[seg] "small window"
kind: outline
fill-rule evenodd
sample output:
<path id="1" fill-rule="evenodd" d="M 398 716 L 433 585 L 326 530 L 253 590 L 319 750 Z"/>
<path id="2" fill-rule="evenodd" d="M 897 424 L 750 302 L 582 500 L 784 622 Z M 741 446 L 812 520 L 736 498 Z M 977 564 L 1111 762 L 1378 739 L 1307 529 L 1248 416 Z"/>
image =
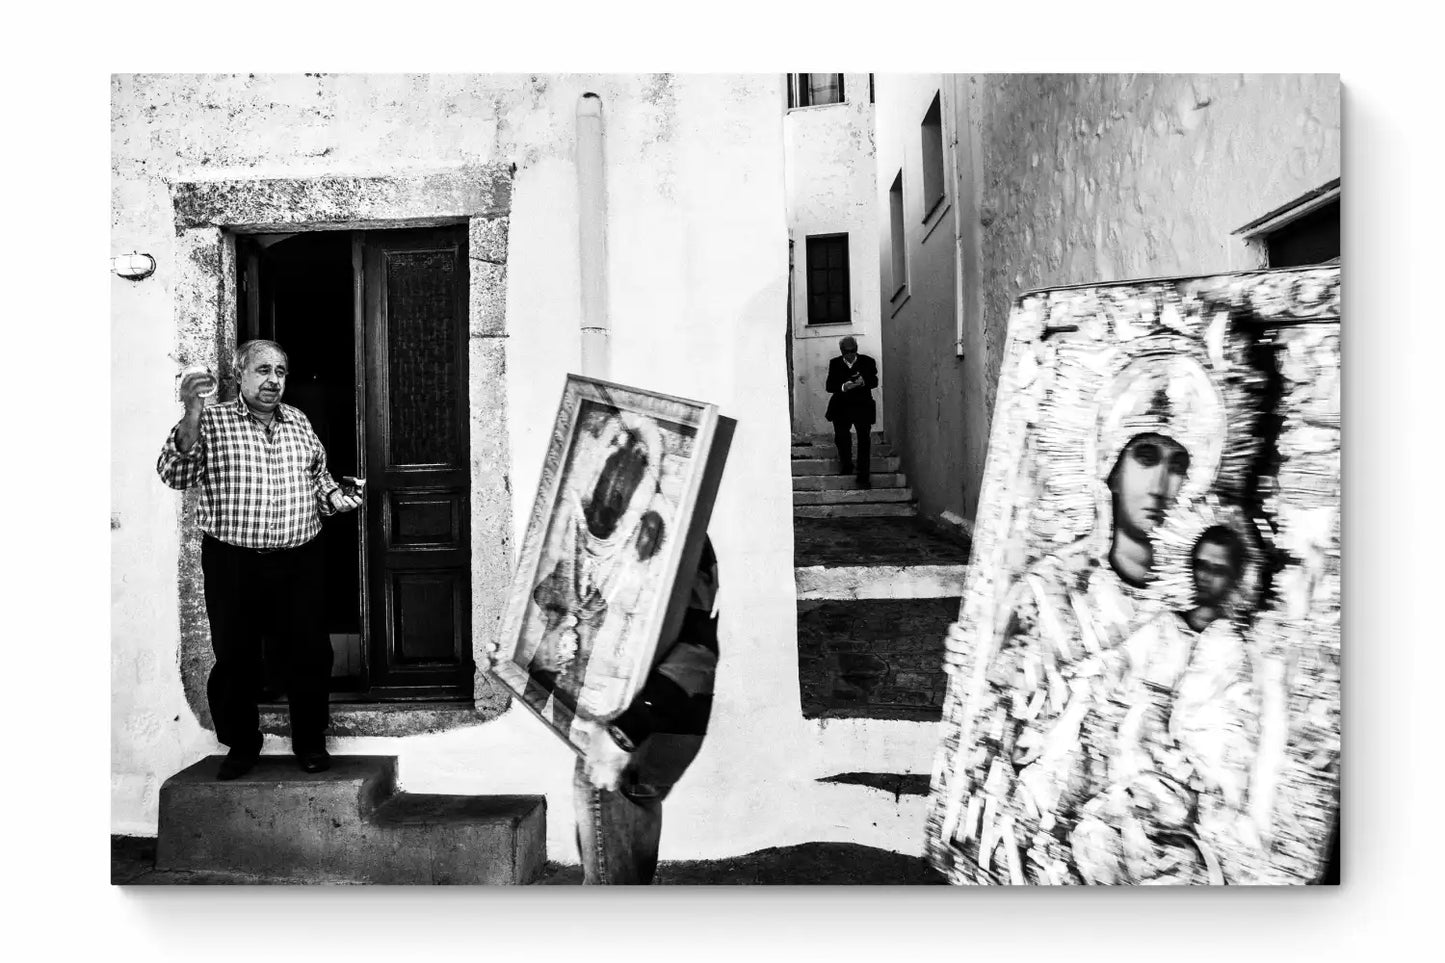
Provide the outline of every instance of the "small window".
<path id="1" fill-rule="evenodd" d="M 789 75 L 788 94 L 788 108 L 845 103 L 844 76 L 840 73 L 798 73 Z"/>
<path id="2" fill-rule="evenodd" d="M 889 191 L 891 277 L 890 299 L 897 298 L 906 285 L 906 243 L 903 196 L 903 173 L 900 169 Z"/>
<path id="3" fill-rule="evenodd" d="M 935 94 L 921 124 L 923 207 L 923 220 L 927 221 L 944 199 L 945 189 L 944 185 L 943 140 L 941 120 L 941 100 L 939 94 Z"/>
<path id="4" fill-rule="evenodd" d="M 868 74 L 869 103 L 871 104 L 875 103 L 875 76 L 872 72 Z"/>
<path id="5" fill-rule="evenodd" d="M 1341 193 L 1340 180 L 1337 178 L 1231 232 L 1240 236 L 1260 267 L 1298 267 L 1339 261 L 1341 253 Z"/>
<path id="6" fill-rule="evenodd" d="M 846 234 L 821 236 L 809 236 L 806 240 L 806 273 L 808 316 L 808 325 L 845 324 L 852 322 L 849 289 L 848 238 Z"/>

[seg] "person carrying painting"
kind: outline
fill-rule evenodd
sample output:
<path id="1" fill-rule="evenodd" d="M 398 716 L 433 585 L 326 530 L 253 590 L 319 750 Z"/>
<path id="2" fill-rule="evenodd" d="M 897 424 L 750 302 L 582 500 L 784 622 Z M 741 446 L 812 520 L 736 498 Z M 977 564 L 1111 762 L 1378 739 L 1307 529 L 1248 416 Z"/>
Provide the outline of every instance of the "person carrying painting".
<path id="1" fill-rule="evenodd" d="M 831 396 L 825 414 L 826 419 L 834 424 L 834 436 L 841 473 L 852 474 L 855 468 L 850 431 L 857 433 L 856 479 L 860 488 L 870 488 L 870 430 L 876 419 L 876 407 L 872 392 L 879 384 L 877 365 L 873 358 L 859 354 L 856 340 L 850 335 L 839 341 L 840 356 L 830 360 L 825 388 Z"/>
<path id="2" fill-rule="evenodd" d="M 302 411 L 281 402 L 288 374 L 287 355 L 275 341 L 255 340 L 238 347 L 233 364 L 240 391 L 233 402 L 206 405 L 217 389 L 217 377 L 205 370 L 185 374 L 179 391 L 186 412 L 168 437 L 156 464 L 159 476 L 171 489 L 201 488 L 196 523 L 204 534 L 201 551 L 205 601 L 215 659 L 207 684 L 208 703 L 218 741 L 230 748 L 217 773 L 220 780 L 238 779 L 255 765 L 263 745 L 257 704 L 262 684 L 262 630 L 274 630 L 282 636 L 289 676 L 288 692 L 293 751 L 304 772 L 325 771 L 330 763 L 324 740 L 329 717 L 329 680 L 333 654 L 325 623 L 321 518 L 361 506 L 360 479 L 345 478 L 341 487 L 328 472 L 325 450 Z"/>
<path id="3" fill-rule="evenodd" d="M 578 839 L 585 884 L 650 884 L 655 877 L 661 833 L 663 801 L 699 752 L 711 713 L 714 677 L 718 659 L 718 621 L 715 611 L 719 567 L 710 539 L 705 539 L 682 627 L 644 683 L 643 689 L 623 713 L 597 732 L 574 770 L 574 794 Z M 657 552 L 667 534 L 644 527 L 634 545 L 642 562 Z"/>

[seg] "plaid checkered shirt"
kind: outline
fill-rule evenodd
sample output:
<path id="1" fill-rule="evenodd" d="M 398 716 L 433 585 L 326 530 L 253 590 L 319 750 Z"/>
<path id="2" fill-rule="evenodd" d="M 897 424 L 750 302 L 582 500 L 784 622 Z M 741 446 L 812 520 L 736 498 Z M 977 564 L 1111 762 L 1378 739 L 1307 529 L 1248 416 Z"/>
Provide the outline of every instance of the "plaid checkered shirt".
<path id="1" fill-rule="evenodd" d="M 187 453 L 178 448 L 179 425 L 172 429 L 157 462 L 157 473 L 170 488 L 185 489 L 200 484 L 201 495 L 197 519 L 199 528 L 227 544 L 256 549 L 294 548 L 308 542 L 320 532 L 320 517 L 336 514 L 329 497 L 339 486 L 327 471 L 325 450 L 302 411 L 279 403 L 270 429 L 263 425 L 239 397 L 233 402 L 207 406 L 201 414 L 199 439 Z"/>

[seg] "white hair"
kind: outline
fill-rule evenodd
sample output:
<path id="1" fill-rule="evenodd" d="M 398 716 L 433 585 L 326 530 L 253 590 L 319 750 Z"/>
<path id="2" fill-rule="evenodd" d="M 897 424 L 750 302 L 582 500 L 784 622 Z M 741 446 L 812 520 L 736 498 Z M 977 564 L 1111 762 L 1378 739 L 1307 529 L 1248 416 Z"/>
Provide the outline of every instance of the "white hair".
<path id="1" fill-rule="evenodd" d="M 265 339 L 254 339 L 239 345 L 235 354 L 233 364 L 234 372 L 238 375 L 244 371 L 256 353 L 263 349 L 269 348 L 275 350 L 289 363 L 289 355 L 276 341 Z"/>

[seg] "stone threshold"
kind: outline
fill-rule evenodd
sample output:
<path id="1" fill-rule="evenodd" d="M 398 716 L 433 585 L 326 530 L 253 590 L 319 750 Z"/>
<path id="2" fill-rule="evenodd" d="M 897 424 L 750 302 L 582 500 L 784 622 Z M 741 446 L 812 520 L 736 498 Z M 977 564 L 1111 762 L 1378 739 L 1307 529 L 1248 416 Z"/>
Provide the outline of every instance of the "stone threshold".
<path id="1" fill-rule="evenodd" d="M 795 568 L 795 582 L 798 600 L 831 599 L 841 600 L 872 599 L 956 598 L 962 596 L 967 564 L 924 564 L 918 565 L 810 566 Z"/>
<path id="2" fill-rule="evenodd" d="M 404 736 L 439 732 L 478 724 L 496 716 L 494 712 L 483 715 L 473 703 L 464 701 L 404 702 L 372 703 L 333 701 L 331 705 L 328 735 L 332 737 L 375 736 Z M 289 737 L 290 731 L 287 707 L 284 703 L 263 703 L 260 707 L 262 733 Z"/>

